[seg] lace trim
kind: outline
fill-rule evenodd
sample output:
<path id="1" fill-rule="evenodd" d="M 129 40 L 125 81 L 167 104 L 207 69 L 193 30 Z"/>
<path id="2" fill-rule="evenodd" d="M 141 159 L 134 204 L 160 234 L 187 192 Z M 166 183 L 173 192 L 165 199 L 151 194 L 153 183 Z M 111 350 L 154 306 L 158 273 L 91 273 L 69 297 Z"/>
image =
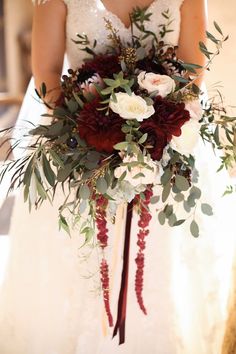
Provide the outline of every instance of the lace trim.
<path id="1" fill-rule="evenodd" d="M 32 0 L 33 5 L 39 5 L 44 4 L 48 1 L 50 0 Z M 69 1 L 70 0 L 62 0 L 66 5 Z"/>

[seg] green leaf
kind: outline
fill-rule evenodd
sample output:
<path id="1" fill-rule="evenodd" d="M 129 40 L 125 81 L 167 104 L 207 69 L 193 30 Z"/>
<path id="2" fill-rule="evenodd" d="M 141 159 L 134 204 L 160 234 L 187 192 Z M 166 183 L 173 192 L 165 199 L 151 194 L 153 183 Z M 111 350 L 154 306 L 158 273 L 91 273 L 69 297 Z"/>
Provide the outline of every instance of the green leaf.
<path id="1" fill-rule="evenodd" d="M 189 80 L 180 76 L 173 75 L 172 78 L 174 80 L 181 83 L 186 83 L 186 84 L 190 82 Z"/>
<path id="2" fill-rule="evenodd" d="M 57 153 L 53 150 L 49 150 L 49 152 L 53 161 L 55 165 L 63 168 L 64 166 L 63 162 Z"/>
<path id="3" fill-rule="evenodd" d="M 159 202 L 160 200 L 160 196 L 153 196 L 152 198 L 151 196 L 150 202 L 151 204 L 155 204 Z"/>
<path id="4" fill-rule="evenodd" d="M 143 144 L 147 139 L 148 135 L 146 132 L 145 134 L 143 134 L 141 138 L 140 138 L 138 142 L 139 144 Z"/>
<path id="5" fill-rule="evenodd" d="M 104 89 L 101 91 L 102 96 L 103 95 L 107 95 L 112 93 L 113 89 L 112 87 L 108 87 Z"/>
<path id="6" fill-rule="evenodd" d="M 111 79 L 103 79 L 103 81 L 104 81 L 106 85 L 111 86 L 117 86 L 115 84 L 115 80 Z"/>
<path id="7" fill-rule="evenodd" d="M 47 92 L 46 84 L 43 82 L 41 86 L 41 92 L 43 97 L 45 97 Z"/>
<path id="8" fill-rule="evenodd" d="M 42 159 L 43 171 L 48 182 L 52 187 L 54 187 L 56 178 L 55 174 L 50 165 L 50 163 L 47 159 L 47 158 L 44 153 L 42 157 Z"/>
<path id="9" fill-rule="evenodd" d="M 172 213 L 169 217 L 168 219 L 168 223 L 170 227 L 173 227 L 177 220 L 177 219 L 176 215 Z"/>
<path id="10" fill-rule="evenodd" d="M 73 93 L 73 95 L 76 101 L 80 107 L 82 110 L 84 106 L 84 102 L 82 100 L 77 94 Z"/>
<path id="11" fill-rule="evenodd" d="M 124 171 L 120 177 L 118 178 L 119 182 L 123 181 L 125 178 L 127 174 L 127 171 Z"/>
<path id="12" fill-rule="evenodd" d="M 191 208 L 193 208 L 196 204 L 196 200 L 194 196 L 195 195 L 189 195 L 187 201 L 188 206 Z"/>
<path id="13" fill-rule="evenodd" d="M 201 206 L 202 213 L 204 213 L 206 215 L 211 216 L 213 215 L 213 211 L 211 206 L 210 205 L 206 203 L 202 203 Z"/>
<path id="14" fill-rule="evenodd" d="M 197 237 L 195 238 L 199 237 L 199 229 L 198 225 L 195 220 L 193 220 L 190 225 L 190 231 L 193 237 Z"/>
<path id="15" fill-rule="evenodd" d="M 166 205 L 164 209 L 164 212 L 167 218 L 171 217 L 169 216 L 173 214 L 173 206 L 171 205 Z"/>
<path id="16" fill-rule="evenodd" d="M 106 179 L 103 177 L 101 177 L 97 179 L 96 186 L 97 191 L 102 194 L 105 194 L 108 188 L 108 185 Z"/>
<path id="17" fill-rule="evenodd" d="M 190 188 L 188 180 L 184 177 L 179 175 L 176 175 L 175 180 L 175 184 L 177 188 L 181 191 L 186 191 Z"/>
<path id="18" fill-rule="evenodd" d="M 74 99 L 70 99 L 67 103 L 67 104 L 69 110 L 72 114 L 77 112 L 79 107 L 79 104 Z"/>
<path id="19" fill-rule="evenodd" d="M 34 155 L 30 160 L 25 171 L 24 175 L 23 182 L 25 186 L 29 187 L 32 175 L 33 169 L 34 159 Z"/>
<path id="20" fill-rule="evenodd" d="M 170 182 L 166 184 L 163 189 L 162 194 L 162 201 L 164 204 L 167 200 L 170 194 L 171 188 L 171 184 Z"/>
<path id="21" fill-rule="evenodd" d="M 198 187 L 194 186 L 193 186 L 190 191 L 191 198 L 196 199 L 200 199 L 201 197 L 202 192 L 201 191 Z"/>
<path id="22" fill-rule="evenodd" d="M 117 150 L 125 150 L 128 146 L 129 145 L 128 142 L 123 142 L 119 143 L 115 145 L 114 144 L 114 149 Z"/>
<path id="23" fill-rule="evenodd" d="M 220 27 L 216 21 L 213 22 L 216 29 L 222 36 L 223 34 L 223 33 Z"/>
<path id="24" fill-rule="evenodd" d="M 172 176 L 172 173 L 170 169 L 166 169 L 164 173 L 161 177 L 161 183 L 164 185 L 166 185 L 170 180 Z"/>
<path id="25" fill-rule="evenodd" d="M 90 188 L 85 184 L 81 186 L 79 190 L 79 195 L 81 199 L 85 200 L 89 199 L 90 195 Z"/>
<path id="26" fill-rule="evenodd" d="M 184 201 L 183 206 L 184 206 L 184 210 L 188 213 L 191 211 L 191 207 L 189 205 L 187 201 Z"/>
<path id="27" fill-rule="evenodd" d="M 186 220 L 187 219 L 179 219 L 181 220 L 176 221 L 173 226 L 179 226 L 183 224 Z"/>
<path id="28" fill-rule="evenodd" d="M 158 219 L 160 224 L 163 225 L 165 224 L 166 216 L 164 212 L 162 210 L 158 215 Z"/>
<path id="29" fill-rule="evenodd" d="M 207 38 L 211 40 L 213 43 L 218 44 L 219 42 L 220 41 L 216 39 L 210 32 L 206 31 Z"/>
<path id="30" fill-rule="evenodd" d="M 63 167 L 59 169 L 57 177 L 58 182 L 64 182 L 70 175 L 73 171 L 73 169 L 72 164 L 68 164 Z"/>
<path id="31" fill-rule="evenodd" d="M 59 217 L 59 230 L 64 229 L 70 236 L 70 231 L 69 226 L 64 216 L 60 214 Z"/>
<path id="32" fill-rule="evenodd" d="M 88 205 L 87 200 L 82 200 L 79 205 L 79 213 L 82 214 L 86 211 Z"/>
<path id="33" fill-rule="evenodd" d="M 180 193 L 176 194 L 176 196 L 174 198 L 175 201 L 178 202 L 178 203 L 183 201 L 184 199 L 184 195 L 181 193 Z"/>

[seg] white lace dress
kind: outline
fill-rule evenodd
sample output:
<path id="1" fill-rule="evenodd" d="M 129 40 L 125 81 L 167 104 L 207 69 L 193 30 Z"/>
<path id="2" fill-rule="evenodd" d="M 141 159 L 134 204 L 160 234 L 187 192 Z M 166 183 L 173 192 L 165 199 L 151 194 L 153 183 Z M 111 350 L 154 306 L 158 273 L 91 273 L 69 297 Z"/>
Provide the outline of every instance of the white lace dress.
<path id="1" fill-rule="evenodd" d="M 112 339 L 112 330 L 107 325 L 102 298 L 99 293 L 98 255 L 96 249 L 91 250 L 79 249 L 82 237 L 75 231 L 71 238 L 57 229 L 57 207 L 63 198 L 62 194 L 57 194 L 54 206 L 45 203 L 39 211 L 30 213 L 20 194 L 17 199 L 12 220 L 11 235 L 11 248 L 7 270 L 0 294 L 0 354 L 137 354 L 220 354 L 225 320 L 227 313 L 226 309 L 234 244 L 226 218 L 230 211 L 226 199 L 218 199 L 222 192 L 220 175 L 216 175 L 213 155 L 209 149 L 209 155 L 199 147 L 198 156 L 198 167 L 200 171 L 203 194 L 203 199 L 215 205 L 215 216 L 210 218 L 197 215 L 202 229 L 200 239 L 194 239 L 189 233 L 187 226 L 173 229 L 167 226 L 160 226 L 154 209 L 150 230 L 150 235 L 147 240 L 144 286 L 144 298 L 148 315 L 143 315 L 137 305 L 134 288 L 137 223 L 137 216 L 133 217 L 132 226 L 130 267 L 125 344 L 119 346 L 117 338 Z M 70 66 L 75 67 L 81 64 L 84 55 L 70 39 L 76 38 L 76 32 L 84 32 L 92 39 L 97 38 L 99 50 L 105 46 L 106 40 L 103 17 L 109 18 L 124 39 L 128 39 L 130 32 L 117 16 L 106 10 L 100 0 L 65 0 L 67 8 L 67 53 Z M 122 255 L 124 240 L 125 208 L 121 206 L 118 211 L 117 220 L 114 226 L 110 225 L 110 242 L 107 256 L 111 267 L 111 306 L 114 318 L 116 315 L 122 264 Z M 174 20 L 172 26 L 175 31 L 168 34 L 169 43 L 178 44 L 181 0 L 154 0 L 149 9 L 153 14 L 149 27 L 158 34 L 159 24 L 163 22 L 162 12 L 169 9 Z M 31 97 L 29 88 L 22 111 L 22 116 L 37 119 L 37 105 Z"/>

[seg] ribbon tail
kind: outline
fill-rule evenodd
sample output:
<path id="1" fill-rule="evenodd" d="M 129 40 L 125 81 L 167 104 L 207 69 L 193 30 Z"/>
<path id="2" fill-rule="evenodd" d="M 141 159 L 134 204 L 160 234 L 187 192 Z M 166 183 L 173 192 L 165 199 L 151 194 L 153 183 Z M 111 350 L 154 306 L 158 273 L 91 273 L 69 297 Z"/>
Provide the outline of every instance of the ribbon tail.
<path id="1" fill-rule="evenodd" d="M 129 264 L 129 258 L 131 229 L 133 202 L 129 202 L 127 208 L 127 213 L 125 233 L 125 241 L 123 255 L 123 266 L 121 282 L 121 286 L 119 296 L 118 304 L 117 319 L 115 327 L 113 333 L 113 339 L 119 331 L 119 344 L 123 344 L 125 341 L 125 324 L 126 318 L 127 296 L 128 286 Z"/>

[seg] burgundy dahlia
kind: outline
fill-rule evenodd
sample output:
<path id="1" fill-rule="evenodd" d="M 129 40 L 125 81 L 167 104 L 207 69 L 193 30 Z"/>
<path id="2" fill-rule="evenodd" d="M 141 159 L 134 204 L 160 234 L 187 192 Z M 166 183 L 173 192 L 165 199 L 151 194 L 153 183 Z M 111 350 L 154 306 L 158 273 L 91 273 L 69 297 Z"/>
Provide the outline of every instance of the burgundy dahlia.
<path id="1" fill-rule="evenodd" d="M 163 151 L 168 142 L 167 139 L 167 134 L 161 130 L 159 126 L 151 119 L 147 119 L 146 121 L 145 119 L 141 125 L 141 130 L 143 133 L 147 133 L 148 135 L 147 142 L 146 140 L 147 145 L 152 146 L 152 148 L 149 148 L 149 151 L 153 160 L 157 160 L 157 161 L 161 160 L 163 153 Z"/>
<path id="2" fill-rule="evenodd" d="M 151 118 L 157 123 L 161 130 L 167 134 L 168 141 L 172 140 L 172 136 L 181 136 L 181 128 L 183 124 L 190 120 L 190 115 L 189 111 L 185 109 L 185 103 L 178 103 L 169 101 L 161 96 L 157 96 L 154 102 L 155 113 Z"/>
<path id="3" fill-rule="evenodd" d="M 98 55 L 93 59 L 86 62 L 83 65 L 79 71 L 81 75 L 85 72 L 94 72 L 98 74 L 103 78 L 113 78 L 113 74 L 115 73 L 119 73 L 121 70 L 120 64 L 119 63 L 119 59 L 117 55 Z"/>
<path id="4" fill-rule="evenodd" d="M 86 141 L 88 145 L 94 147 L 97 151 L 102 152 L 112 153 L 113 149 L 113 146 L 124 139 L 124 134 L 121 130 L 122 125 L 124 121 L 121 117 L 114 112 L 110 111 L 109 115 L 105 115 L 105 112 L 97 109 L 101 107 L 98 99 L 92 101 L 85 104 L 83 110 L 79 114 L 77 118 L 78 124 L 78 129 L 80 137 Z"/>
<path id="5" fill-rule="evenodd" d="M 144 120 L 141 124 L 140 130 L 144 133 L 148 134 L 147 144 L 153 147 L 149 149 L 151 155 L 154 160 L 160 160 L 162 157 L 163 151 L 168 142 L 172 139 L 172 136 L 181 136 L 181 128 L 185 122 L 187 122 L 190 118 L 190 114 L 185 108 L 185 104 L 168 101 L 168 100 L 159 96 L 154 100 L 154 105 L 155 113 L 148 119 Z"/>

